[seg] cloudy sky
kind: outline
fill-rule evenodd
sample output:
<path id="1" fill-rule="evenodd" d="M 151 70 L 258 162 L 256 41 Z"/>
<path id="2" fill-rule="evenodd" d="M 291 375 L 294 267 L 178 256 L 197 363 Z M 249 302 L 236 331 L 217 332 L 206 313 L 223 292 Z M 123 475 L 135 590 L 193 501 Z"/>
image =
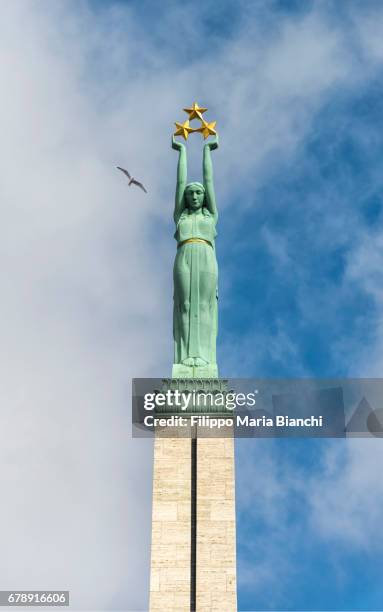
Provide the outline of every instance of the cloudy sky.
<path id="1" fill-rule="evenodd" d="M 150 441 L 130 438 L 130 387 L 132 376 L 168 376 L 172 361 L 172 265 L 175 249 L 172 218 L 176 155 L 169 146 L 173 123 L 183 118 L 182 108 L 196 101 L 209 108 L 208 118 L 217 120 L 221 148 L 213 154 L 220 219 L 217 248 L 220 270 L 220 322 L 218 356 L 221 375 L 235 377 L 380 376 L 383 364 L 383 36 L 383 4 L 378 0 L 230 0 L 195 2 L 139 0 L 2 0 L 0 4 L 1 151 L 0 196 L 1 343 L 1 422 L 0 589 L 70 589 L 74 610 L 146 610 L 148 597 L 152 447 Z M 383 447 L 380 440 L 310 441 L 243 440 L 236 444 L 239 608 L 243 610 L 383 610 L 383 533 L 381 529 Z M 148 195 L 128 187 L 113 166 L 124 165 L 148 186 Z M 196 136 L 190 144 L 190 179 L 200 179 L 201 143 Z"/>

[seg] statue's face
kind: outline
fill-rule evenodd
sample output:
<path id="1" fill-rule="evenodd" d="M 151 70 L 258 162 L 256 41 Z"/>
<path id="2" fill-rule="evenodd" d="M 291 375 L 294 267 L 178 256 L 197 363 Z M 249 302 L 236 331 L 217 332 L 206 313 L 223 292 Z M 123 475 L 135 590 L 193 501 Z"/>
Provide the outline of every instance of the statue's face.
<path id="1" fill-rule="evenodd" d="M 204 191 L 200 186 L 196 185 L 190 185 L 185 192 L 186 203 L 189 209 L 196 211 L 200 209 L 203 205 L 204 199 Z"/>

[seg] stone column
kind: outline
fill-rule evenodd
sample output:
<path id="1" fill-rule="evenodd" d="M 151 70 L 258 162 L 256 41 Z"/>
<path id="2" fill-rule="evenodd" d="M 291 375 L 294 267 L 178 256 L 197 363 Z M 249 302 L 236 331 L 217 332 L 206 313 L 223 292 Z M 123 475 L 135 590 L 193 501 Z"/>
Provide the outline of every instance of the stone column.
<path id="1" fill-rule="evenodd" d="M 206 438 L 198 438 L 197 443 L 197 523 L 196 572 L 196 611 L 201 612 L 237 612 L 236 575 L 235 495 L 234 464 L 234 442 L 233 437 L 216 439 Z"/>
<path id="2" fill-rule="evenodd" d="M 151 575 L 150 580 L 150 612 L 237 612 L 236 577 L 235 494 L 233 429 L 229 427 L 220 433 L 228 437 L 203 437 L 211 434 L 207 428 L 193 425 L 195 439 L 183 436 L 191 433 L 190 426 L 176 437 L 162 437 L 176 434 L 157 430 L 154 451 Z M 197 389 L 202 382 L 192 381 Z M 209 414 L 207 410 L 198 414 Z M 161 414 L 167 414 L 165 407 Z M 199 407 L 191 406 L 193 411 Z M 217 414 L 212 411 L 210 416 Z"/>
<path id="3" fill-rule="evenodd" d="M 154 456 L 151 565 L 150 586 L 150 612 L 190 612 L 191 544 L 191 440 L 187 438 L 166 438 L 156 437 L 154 445 Z"/>

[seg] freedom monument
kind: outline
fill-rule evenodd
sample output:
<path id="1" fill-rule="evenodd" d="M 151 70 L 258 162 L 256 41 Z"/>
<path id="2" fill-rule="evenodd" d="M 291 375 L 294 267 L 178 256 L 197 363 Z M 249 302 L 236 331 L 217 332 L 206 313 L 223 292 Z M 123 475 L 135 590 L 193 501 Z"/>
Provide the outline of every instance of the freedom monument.
<path id="1" fill-rule="evenodd" d="M 236 573 L 234 442 L 232 430 L 228 429 L 225 437 L 205 437 L 200 428 L 190 426 L 188 435 L 161 435 L 160 430 L 155 433 L 154 452 L 151 564 L 150 579 L 150 612 L 219 612 L 237 612 Z M 189 118 L 183 123 L 176 123 L 176 131 L 172 138 L 172 146 L 178 153 L 178 159 L 174 217 L 177 246 L 173 272 L 174 286 L 173 321 L 174 359 L 170 387 L 190 391 L 203 388 L 220 391 L 225 387 L 225 381 L 219 380 L 216 356 L 218 280 L 218 269 L 215 251 L 216 229 L 218 214 L 215 198 L 211 152 L 218 148 L 218 138 L 215 128 L 216 122 L 207 122 L 202 115 L 208 110 L 194 103 L 191 108 L 185 108 Z M 203 150 L 203 182 L 187 183 L 187 154 L 185 145 L 176 136 L 186 139 L 193 132 L 201 133 L 206 141 Z M 206 407 L 198 414 L 207 415 L 215 409 Z M 192 119 L 200 122 L 199 128 L 190 126 Z M 165 409 L 169 415 L 174 411 Z"/>

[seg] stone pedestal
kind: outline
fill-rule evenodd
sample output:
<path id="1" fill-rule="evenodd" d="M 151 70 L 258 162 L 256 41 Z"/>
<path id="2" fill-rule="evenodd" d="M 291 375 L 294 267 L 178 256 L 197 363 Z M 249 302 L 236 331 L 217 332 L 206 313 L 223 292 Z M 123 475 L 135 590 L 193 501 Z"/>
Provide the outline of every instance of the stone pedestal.
<path id="1" fill-rule="evenodd" d="M 150 612 L 237 612 L 236 584 L 235 494 L 234 459 L 234 442 L 231 429 L 225 432 L 226 438 L 203 437 L 207 432 L 194 428 L 195 438 L 185 437 L 162 437 L 159 430 L 156 435 L 154 451 L 151 575 L 150 582 Z"/>

